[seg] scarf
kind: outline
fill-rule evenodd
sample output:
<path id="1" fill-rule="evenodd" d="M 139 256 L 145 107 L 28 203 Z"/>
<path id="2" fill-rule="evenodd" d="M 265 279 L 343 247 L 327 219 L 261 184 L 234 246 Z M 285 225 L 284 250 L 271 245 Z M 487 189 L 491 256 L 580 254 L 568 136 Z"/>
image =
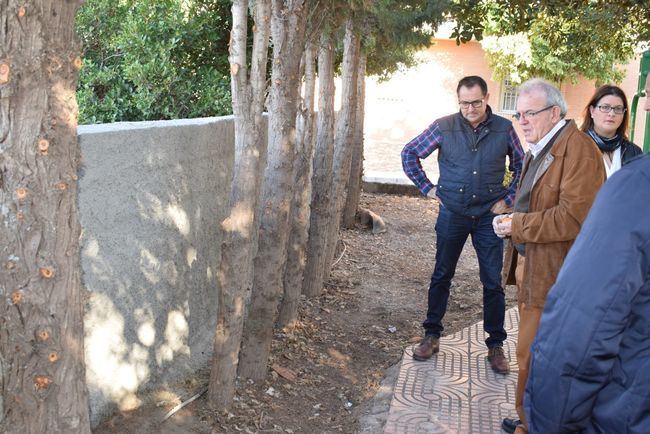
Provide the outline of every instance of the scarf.
<path id="1" fill-rule="evenodd" d="M 586 132 L 594 141 L 602 152 L 612 152 L 620 147 L 622 142 L 621 138 L 618 134 L 611 138 L 605 138 L 599 135 L 591 128 Z"/>

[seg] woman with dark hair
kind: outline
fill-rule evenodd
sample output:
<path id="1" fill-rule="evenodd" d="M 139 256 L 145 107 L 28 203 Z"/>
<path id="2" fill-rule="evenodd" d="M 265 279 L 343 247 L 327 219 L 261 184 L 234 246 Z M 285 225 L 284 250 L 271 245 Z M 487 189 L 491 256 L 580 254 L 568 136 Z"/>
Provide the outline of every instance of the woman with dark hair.
<path id="1" fill-rule="evenodd" d="M 628 106 L 627 99 L 623 90 L 616 86 L 610 85 L 603 85 L 597 89 L 585 109 L 581 130 L 590 136 L 601 150 L 605 164 L 607 179 L 624 165 L 642 153 L 641 149 L 627 139 L 626 131 L 628 126 Z"/>

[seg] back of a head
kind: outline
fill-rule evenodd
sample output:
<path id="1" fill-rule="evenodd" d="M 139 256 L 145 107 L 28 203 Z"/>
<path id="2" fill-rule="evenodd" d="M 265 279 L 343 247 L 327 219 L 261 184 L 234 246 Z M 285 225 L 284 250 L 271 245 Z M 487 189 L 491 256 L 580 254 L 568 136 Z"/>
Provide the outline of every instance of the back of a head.
<path id="1" fill-rule="evenodd" d="M 552 106 L 558 106 L 560 109 L 560 117 L 565 118 L 568 109 L 566 101 L 557 87 L 547 81 L 540 78 L 533 78 L 521 84 L 519 88 L 519 94 L 528 94 L 534 92 L 540 92 L 544 94 L 546 98 L 547 105 Z"/>

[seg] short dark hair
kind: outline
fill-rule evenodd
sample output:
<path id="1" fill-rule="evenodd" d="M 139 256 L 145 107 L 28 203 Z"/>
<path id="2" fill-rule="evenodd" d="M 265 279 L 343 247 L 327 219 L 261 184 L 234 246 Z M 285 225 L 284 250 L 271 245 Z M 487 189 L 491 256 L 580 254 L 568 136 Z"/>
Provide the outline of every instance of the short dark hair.
<path id="1" fill-rule="evenodd" d="M 461 87 L 471 88 L 478 85 L 481 89 L 483 95 L 486 96 L 488 89 L 485 80 L 478 76 L 466 76 L 459 81 L 457 88 L 457 95 Z"/>
<path id="2" fill-rule="evenodd" d="M 620 87 L 613 85 L 603 85 L 597 89 L 585 107 L 583 114 L 583 122 L 580 129 L 585 132 L 593 127 L 594 123 L 590 111 L 590 107 L 595 109 L 598 104 L 603 97 L 610 95 L 619 97 L 623 102 L 625 110 L 622 121 L 616 132 L 616 133 L 627 140 L 627 136 L 626 132 L 628 127 L 629 112 L 628 103 L 625 93 Z"/>

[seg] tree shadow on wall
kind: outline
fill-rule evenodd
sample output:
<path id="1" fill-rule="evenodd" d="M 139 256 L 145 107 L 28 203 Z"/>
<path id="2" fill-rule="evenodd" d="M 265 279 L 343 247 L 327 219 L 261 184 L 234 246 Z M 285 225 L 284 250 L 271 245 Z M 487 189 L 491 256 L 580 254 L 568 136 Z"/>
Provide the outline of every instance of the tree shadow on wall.
<path id="1" fill-rule="evenodd" d="M 221 233 L 220 224 L 226 213 L 234 154 L 232 121 L 228 117 L 179 121 L 128 123 L 81 127 L 82 169 L 80 180 L 79 206 L 82 229 L 82 259 L 83 283 L 88 293 L 84 323 L 87 378 L 91 404 L 91 417 L 94 425 L 117 409 L 124 410 L 138 406 L 143 393 L 183 377 L 205 365 L 212 350 L 218 290 L 216 276 L 220 255 Z"/>

